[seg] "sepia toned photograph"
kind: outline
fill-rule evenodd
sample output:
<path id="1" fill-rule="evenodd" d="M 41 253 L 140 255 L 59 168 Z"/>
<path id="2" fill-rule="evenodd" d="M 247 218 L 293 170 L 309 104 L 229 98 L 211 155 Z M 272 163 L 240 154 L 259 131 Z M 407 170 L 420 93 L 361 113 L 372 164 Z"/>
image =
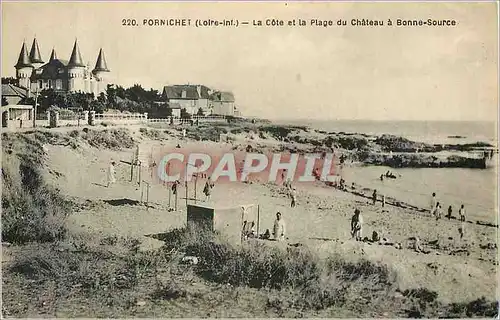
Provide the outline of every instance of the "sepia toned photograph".
<path id="1" fill-rule="evenodd" d="M 1 204 L 2 318 L 498 318 L 498 87 L 498 5 L 497 1 L 470 2 L 253 2 L 1 1 L 2 22 L 1 59 L 2 200 Z"/>

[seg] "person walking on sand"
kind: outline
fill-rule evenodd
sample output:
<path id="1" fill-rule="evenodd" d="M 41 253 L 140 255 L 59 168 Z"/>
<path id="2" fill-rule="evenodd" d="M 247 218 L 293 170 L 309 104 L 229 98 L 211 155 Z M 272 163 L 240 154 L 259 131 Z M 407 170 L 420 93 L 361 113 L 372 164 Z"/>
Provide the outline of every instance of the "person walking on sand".
<path id="1" fill-rule="evenodd" d="M 274 223 L 273 234 L 275 240 L 277 241 L 281 241 L 285 240 L 286 228 L 285 222 L 281 216 L 281 212 L 277 212 L 276 215 L 276 219 Z"/>
<path id="2" fill-rule="evenodd" d="M 290 192 L 291 202 L 291 208 L 294 208 L 296 205 L 296 189 L 294 188 L 292 188 Z"/>
<path id="3" fill-rule="evenodd" d="M 376 189 L 373 191 L 372 198 L 373 205 L 375 205 L 377 200 L 377 191 Z"/>
<path id="4" fill-rule="evenodd" d="M 108 168 L 107 177 L 107 187 L 110 187 L 110 185 L 115 183 L 116 181 L 115 173 L 116 174 L 115 168 L 115 164 L 117 164 L 113 161 L 112 160 Z"/>
<path id="5" fill-rule="evenodd" d="M 206 196 L 206 200 L 204 201 L 210 201 L 211 197 L 211 193 L 214 186 L 214 183 L 212 182 L 210 177 L 208 177 L 208 179 L 205 184 L 205 186 L 203 192 Z"/>
<path id="6" fill-rule="evenodd" d="M 460 221 L 463 221 L 461 222 L 465 221 L 465 211 L 464 204 L 462 204 L 459 210 L 459 213 Z"/>
<path id="7" fill-rule="evenodd" d="M 385 195 L 382 195 L 382 207 L 385 207 L 386 202 L 386 198 Z"/>
<path id="8" fill-rule="evenodd" d="M 353 238 L 357 241 L 361 241 L 362 239 L 362 229 L 363 219 L 362 217 L 359 209 L 355 209 L 354 214 L 352 217 L 351 222 L 351 234 Z"/>
<path id="9" fill-rule="evenodd" d="M 430 202 L 430 211 L 431 215 L 435 215 L 436 207 L 437 204 L 436 193 L 432 193 L 432 196 Z"/>

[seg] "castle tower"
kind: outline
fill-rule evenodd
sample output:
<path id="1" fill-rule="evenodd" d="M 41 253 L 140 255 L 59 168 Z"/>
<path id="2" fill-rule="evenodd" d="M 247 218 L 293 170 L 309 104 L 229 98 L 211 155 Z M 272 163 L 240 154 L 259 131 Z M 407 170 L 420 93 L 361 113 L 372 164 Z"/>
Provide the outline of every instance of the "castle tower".
<path id="1" fill-rule="evenodd" d="M 56 48 L 53 48 L 49 59 L 49 63 L 57 59 L 57 55 L 55 49 Z"/>
<path id="2" fill-rule="evenodd" d="M 85 91 L 85 78 L 84 80 L 85 72 L 85 65 L 82 58 L 78 45 L 77 40 L 75 41 L 71 55 L 68 65 L 68 91 Z"/>
<path id="3" fill-rule="evenodd" d="M 33 71 L 33 67 L 29 58 L 25 41 L 23 44 L 19 56 L 17 63 L 15 66 L 16 70 L 16 76 L 19 82 L 19 86 L 30 89 L 30 78 Z"/>
<path id="4" fill-rule="evenodd" d="M 104 53 L 102 48 L 101 48 L 98 55 L 95 67 L 92 72 L 95 78 L 95 85 L 94 90 L 93 90 L 96 96 L 105 91 L 106 89 L 107 83 L 107 79 L 106 75 L 110 72 L 109 68 L 108 68 Z"/>
<path id="5" fill-rule="evenodd" d="M 29 56 L 30 61 L 34 68 L 36 69 L 40 67 L 44 62 L 41 57 L 39 46 L 37 41 L 36 38 L 33 41 Z"/>

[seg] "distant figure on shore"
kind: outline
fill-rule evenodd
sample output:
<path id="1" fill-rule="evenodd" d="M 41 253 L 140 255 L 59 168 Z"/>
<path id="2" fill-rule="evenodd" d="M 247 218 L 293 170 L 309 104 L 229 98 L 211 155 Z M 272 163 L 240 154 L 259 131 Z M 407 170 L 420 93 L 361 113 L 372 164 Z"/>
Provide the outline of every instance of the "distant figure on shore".
<path id="1" fill-rule="evenodd" d="M 420 241 L 421 240 L 417 237 L 415 237 L 414 248 L 415 251 L 417 252 L 421 252 L 423 251 Z"/>
<path id="2" fill-rule="evenodd" d="M 384 181 L 384 176 L 385 175 L 381 174 L 380 179 L 382 181 Z"/>
<path id="3" fill-rule="evenodd" d="M 362 239 L 362 228 L 363 220 L 359 209 L 355 209 L 354 214 L 352 217 L 351 222 L 351 234 L 353 238 L 357 241 L 361 241 Z"/>
<path id="4" fill-rule="evenodd" d="M 431 215 L 434 215 L 436 210 L 437 201 L 436 197 L 436 193 L 432 193 L 432 196 L 430 202 L 430 211 Z"/>
<path id="5" fill-rule="evenodd" d="M 382 207 L 385 207 L 386 202 L 386 198 L 385 195 L 382 195 Z"/>
<path id="6" fill-rule="evenodd" d="M 442 208 L 440 203 L 438 202 L 437 201 L 435 212 L 436 220 L 439 220 L 441 218 L 442 214 Z"/>
<path id="7" fill-rule="evenodd" d="M 179 149 L 181 148 L 180 144 L 177 144 L 176 148 Z"/>
<path id="8" fill-rule="evenodd" d="M 462 204 L 459 210 L 459 213 L 460 221 L 464 222 L 465 220 L 465 211 L 464 204 Z"/>
<path id="9" fill-rule="evenodd" d="M 345 181 L 342 177 L 340 180 L 340 188 L 341 190 L 345 190 Z"/>
<path id="10" fill-rule="evenodd" d="M 296 189 L 294 188 L 292 188 L 290 192 L 291 202 L 291 206 L 293 209 L 296 205 Z"/>
<path id="11" fill-rule="evenodd" d="M 115 173 L 116 174 L 115 168 L 115 164 L 117 164 L 113 161 L 112 160 L 108 168 L 108 176 L 107 174 L 108 179 L 107 183 L 107 187 L 110 187 L 110 185 L 115 183 L 116 181 Z"/>
<path id="12" fill-rule="evenodd" d="M 373 205 L 375 205 L 377 200 L 377 191 L 376 189 L 373 191 L 372 198 Z"/>
<path id="13" fill-rule="evenodd" d="M 276 219 L 274 223 L 273 234 L 275 240 L 277 241 L 281 241 L 285 240 L 286 228 L 285 222 L 282 218 L 280 212 L 276 212 Z"/>
<path id="14" fill-rule="evenodd" d="M 453 210 L 451 204 L 448 208 L 448 212 L 446 218 L 447 216 L 448 220 L 450 220 L 452 216 L 452 212 Z"/>
<path id="15" fill-rule="evenodd" d="M 183 127 L 182 132 L 183 138 L 186 138 L 186 129 L 184 128 Z"/>
<path id="16" fill-rule="evenodd" d="M 214 183 L 212 182 L 210 177 L 209 176 L 206 182 L 203 190 L 204 195 L 205 193 L 206 199 L 205 201 L 209 201 L 211 199 L 211 195 L 213 187 L 214 187 Z"/>

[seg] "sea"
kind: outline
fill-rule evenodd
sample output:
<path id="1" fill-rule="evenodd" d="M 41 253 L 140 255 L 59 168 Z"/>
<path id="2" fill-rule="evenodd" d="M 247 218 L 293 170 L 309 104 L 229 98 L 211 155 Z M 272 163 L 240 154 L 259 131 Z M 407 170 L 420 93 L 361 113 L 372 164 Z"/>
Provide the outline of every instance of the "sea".
<path id="1" fill-rule="evenodd" d="M 354 182 L 362 186 L 377 189 L 378 193 L 421 207 L 429 207 L 431 195 L 434 191 L 442 205 L 443 211 L 447 214 L 448 207 L 452 205 L 453 215 L 457 215 L 460 204 L 465 204 L 468 219 L 498 222 L 498 165 L 485 169 L 451 168 L 408 168 L 396 169 L 378 166 L 363 166 L 350 164 L 343 168 L 342 175 L 348 183 Z M 373 135 L 389 134 L 404 137 L 414 141 L 436 144 L 461 144 L 479 142 L 487 142 L 498 147 L 497 122 L 449 121 L 381 121 L 351 120 L 319 121 L 309 120 L 293 120 L 289 121 L 274 121 L 275 123 L 305 125 L 315 129 L 330 132 L 361 133 Z M 380 180 L 380 175 L 389 170 L 399 178 Z M 498 163 L 498 154 L 494 161 Z"/>

